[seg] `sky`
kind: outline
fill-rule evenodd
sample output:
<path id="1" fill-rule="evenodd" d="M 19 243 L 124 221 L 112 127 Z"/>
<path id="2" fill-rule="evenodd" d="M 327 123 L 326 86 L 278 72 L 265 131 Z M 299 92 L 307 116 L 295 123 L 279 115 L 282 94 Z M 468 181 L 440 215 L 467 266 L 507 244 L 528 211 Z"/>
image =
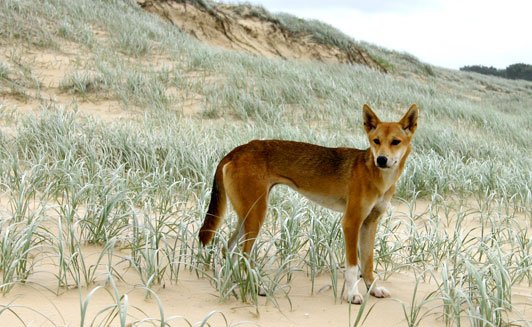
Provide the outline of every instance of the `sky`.
<path id="1" fill-rule="evenodd" d="M 392 50 L 409 53 L 424 62 L 437 66 L 454 69 L 458 69 L 466 65 L 476 65 L 493 66 L 500 69 L 516 63 L 532 64 L 532 1 L 526 0 L 404 0 L 249 0 L 245 2 L 261 5 L 271 12 L 286 12 L 302 18 L 318 19 L 332 25 L 358 41 L 365 41 Z"/>

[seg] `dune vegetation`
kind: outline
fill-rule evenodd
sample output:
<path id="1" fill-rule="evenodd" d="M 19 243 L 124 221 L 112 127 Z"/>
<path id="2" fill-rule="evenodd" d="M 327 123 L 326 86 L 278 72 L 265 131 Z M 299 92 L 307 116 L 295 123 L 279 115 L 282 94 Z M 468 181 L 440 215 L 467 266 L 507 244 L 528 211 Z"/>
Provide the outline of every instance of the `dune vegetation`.
<path id="1" fill-rule="evenodd" d="M 224 259 L 221 255 L 236 218 L 231 211 L 211 247 L 201 249 L 196 236 L 205 214 L 215 165 L 231 148 L 254 139 L 281 138 L 333 146 L 368 147 L 362 128 L 362 104 L 369 103 L 383 119 L 396 120 L 412 102 L 420 106 L 421 116 L 412 154 L 398 188 L 395 204 L 403 210 L 390 210 L 379 226 L 375 257 L 377 274 L 384 281 L 402 276 L 411 290 L 393 303 L 399 308 L 398 325 L 422 326 L 425 321 L 447 326 L 470 326 L 532 325 L 532 161 L 530 154 L 532 135 L 532 83 L 439 68 L 422 63 L 412 56 L 363 43 L 356 43 L 387 67 L 388 74 L 365 66 L 278 59 L 227 50 L 201 43 L 155 15 L 145 12 L 132 1 L 4 0 L 0 2 L 0 293 L 0 319 L 26 326 L 38 320 L 43 325 L 191 325 L 197 321 L 182 312 L 169 312 L 160 292 L 168 284 L 178 289 L 184 275 L 208 284 L 219 301 L 248 306 L 257 314 L 253 324 L 268 325 L 259 315 L 270 306 L 284 314 L 295 305 L 293 280 L 301 280 L 309 296 L 323 291 L 319 281 L 327 280 L 329 297 L 345 312 L 345 325 L 358 326 L 378 316 L 380 301 L 368 300 L 360 308 L 341 303 L 344 255 L 339 215 L 310 202 L 290 190 L 279 187 L 272 193 L 266 225 L 250 258 L 234 253 L 238 260 Z M 16 295 L 29 288 L 45 294 L 51 303 L 76 289 L 72 322 L 58 307 L 53 314 L 20 302 Z M 155 314 L 129 301 L 131 289 L 141 292 L 156 308 Z M 219 318 L 224 325 L 239 324 L 226 312 L 204 314 L 198 326 Z M 110 301 L 98 308 L 93 300 L 98 293 L 105 293 Z M 281 16 L 285 23 L 314 24 Z M 267 294 L 265 299 L 258 296 L 259 288 Z M 387 286 L 395 297 L 394 284 Z"/>

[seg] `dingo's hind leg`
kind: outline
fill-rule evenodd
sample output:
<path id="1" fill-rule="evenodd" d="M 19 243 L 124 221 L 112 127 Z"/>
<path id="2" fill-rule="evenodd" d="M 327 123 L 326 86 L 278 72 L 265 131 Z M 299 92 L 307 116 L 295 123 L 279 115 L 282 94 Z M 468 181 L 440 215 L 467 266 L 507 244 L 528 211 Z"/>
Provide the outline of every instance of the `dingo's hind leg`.
<path id="1" fill-rule="evenodd" d="M 238 242 L 242 242 L 242 248 L 244 252 L 249 254 L 266 216 L 268 195 L 269 193 L 269 186 L 267 182 L 261 178 L 257 178 L 257 170 L 249 172 L 237 169 L 232 165 L 228 165 L 227 169 L 224 169 L 224 182 L 228 196 L 238 216 L 238 221 L 237 228 L 231 237 L 228 245 L 230 249 L 235 247 Z"/>

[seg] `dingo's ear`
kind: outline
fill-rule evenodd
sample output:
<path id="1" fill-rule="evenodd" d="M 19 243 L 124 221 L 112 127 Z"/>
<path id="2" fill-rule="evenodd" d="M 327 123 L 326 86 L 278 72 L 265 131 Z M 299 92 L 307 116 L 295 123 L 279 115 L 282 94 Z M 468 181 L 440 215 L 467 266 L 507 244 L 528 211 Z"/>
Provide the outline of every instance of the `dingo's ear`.
<path id="1" fill-rule="evenodd" d="M 399 122 L 404 130 L 412 134 L 414 134 L 415 131 L 417 127 L 417 122 L 419 111 L 416 105 L 417 104 L 412 104 L 408 111 L 407 112 Z"/>
<path id="2" fill-rule="evenodd" d="M 364 127 L 367 133 L 376 128 L 376 127 L 380 122 L 379 118 L 377 116 L 367 104 L 364 104 L 363 109 L 363 115 Z"/>

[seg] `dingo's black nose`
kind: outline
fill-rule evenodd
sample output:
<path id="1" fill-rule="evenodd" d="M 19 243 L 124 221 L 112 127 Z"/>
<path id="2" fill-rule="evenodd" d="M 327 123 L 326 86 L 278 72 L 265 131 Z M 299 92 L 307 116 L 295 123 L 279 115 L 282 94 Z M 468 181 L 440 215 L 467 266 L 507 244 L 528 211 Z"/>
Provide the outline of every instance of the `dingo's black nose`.
<path id="1" fill-rule="evenodd" d="M 379 156 L 378 158 L 377 156 L 377 165 L 382 168 L 386 168 L 387 166 L 387 157 L 383 156 Z"/>

